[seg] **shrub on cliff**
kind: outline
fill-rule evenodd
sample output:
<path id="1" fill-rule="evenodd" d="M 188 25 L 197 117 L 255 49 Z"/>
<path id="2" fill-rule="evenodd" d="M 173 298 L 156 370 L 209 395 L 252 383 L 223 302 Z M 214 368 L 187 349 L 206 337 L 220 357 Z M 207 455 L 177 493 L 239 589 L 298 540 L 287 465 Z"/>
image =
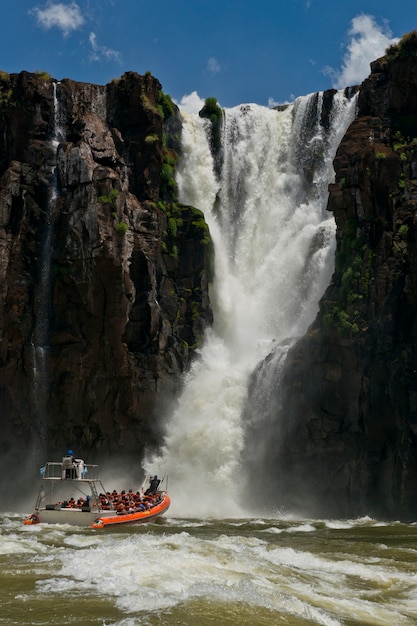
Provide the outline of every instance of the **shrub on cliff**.
<path id="1" fill-rule="evenodd" d="M 115 229 L 116 233 L 124 235 L 128 230 L 128 226 L 124 221 L 120 221 L 115 225 Z"/>
<path id="2" fill-rule="evenodd" d="M 218 104 L 217 99 L 213 97 L 205 98 L 205 104 L 199 113 L 200 117 L 208 119 L 211 121 L 212 135 L 212 148 L 216 151 L 220 150 L 221 144 L 221 130 L 223 118 L 223 111 Z"/>
<path id="3" fill-rule="evenodd" d="M 170 96 L 166 94 L 161 90 L 159 93 L 158 103 L 157 104 L 157 108 L 158 112 L 163 120 L 167 119 L 173 115 L 175 111 L 175 106 Z"/>
<path id="4" fill-rule="evenodd" d="M 165 201 L 172 201 L 176 200 L 177 196 L 177 186 L 175 178 L 176 159 L 166 150 L 164 150 L 164 160 L 161 171 L 161 176 L 160 197 Z"/>
<path id="5" fill-rule="evenodd" d="M 114 210 L 116 207 L 116 201 L 119 193 L 117 189 L 112 189 L 109 194 L 110 195 L 102 195 L 98 198 L 100 203 L 105 204 L 109 204 Z"/>
<path id="6" fill-rule="evenodd" d="M 10 79 L 10 75 L 4 71 L 0 71 L 0 105 L 9 102 L 12 95 L 12 92 Z"/>
<path id="7" fill-rule="evenodd" d="M 398 43 L 387 48 L 386 53 L 387 57 L 391 60 L 398 58 L 417 58 L 417 31 L 415 29 L 409 33 L 403 36 Z"/>
<path id="8" fill-rule="evenodd" d="M 52 77 L 51 76 L 48 72 L 39 70 L 40 71 L 36 71 L 35 74 L 36 75 L 38 79 L 46 81 L 47 80 L 51 80 Z"/>

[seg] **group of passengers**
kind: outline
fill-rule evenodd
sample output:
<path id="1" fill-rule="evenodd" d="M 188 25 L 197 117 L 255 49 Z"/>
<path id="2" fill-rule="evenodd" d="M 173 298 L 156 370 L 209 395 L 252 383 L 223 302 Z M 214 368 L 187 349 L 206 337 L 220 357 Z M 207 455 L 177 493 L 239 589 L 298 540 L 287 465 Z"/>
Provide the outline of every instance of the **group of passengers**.
<path id="1" fill-rule="evenodd" d="M 115 509 L 118 514 L 134 513 L 144 511 L 150 509 L 161 502 L 161 496 L 158 492 L 141 494 L 138 490 L 135 494 L 131 489 L 127 492 L 123 490 L 119 493 L 115 490 L 112 492 L 106 492 L 106 494 L 99 494 L 101 508 L 104 510 L 108 510 Z"/>
<path id="2" fill-rule="evenodd" d="M 119 493 L 115 490 L 109 492 L 99 494 L 100 508 L 103 510 L 115 510 L 117 514 L 121 514 L 141 512 L 152 508 L 161 502 L 162 498 L 158 488 L 161 481 L 156 476 L 150 479 L 150 485 L 143 494 L 138 490 L 135 494 L 131 488 L 128 492 L 124 490 Z M 77 501 L 73 497 L 68 500 L 60 503 L 61 508 L 73 508 L 85 510 L 90 510 L 90 495 L 85 498 L 80 497 Z"/>
<path id="3" fill-rule="evenodd" d="M 66 508 L 85 509 L 83 510 L 89 509 L 90 505 L 90 495 L 85 498 L 80 497 L 77 501 L 72 497 L 67 500 L 61 501 L 56 504 L 62 508 Z"/>

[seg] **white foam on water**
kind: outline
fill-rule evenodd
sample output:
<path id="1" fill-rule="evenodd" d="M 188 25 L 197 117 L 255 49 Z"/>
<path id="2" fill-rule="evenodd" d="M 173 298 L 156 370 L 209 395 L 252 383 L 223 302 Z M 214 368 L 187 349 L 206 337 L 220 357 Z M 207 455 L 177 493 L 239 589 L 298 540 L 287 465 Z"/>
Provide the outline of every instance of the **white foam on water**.
<path id="1" fill-rule="evenodd" d="M 180 610 L 196 602 L 213 607 L 214 612 L 230 604 L 264 610 L 280 618 L 286 615 L 293 620 L 308 620 L 326 626 L 340 626 L 350 619 L 356 619 L 358 623 L 411 625 L 417 616 L 417 600 L 415 593 L 417 574 L 413 566 L 415 552 L 411 527 L 403 525 L 374 526 L 372 521 L 352 520 L 351 528 L 331 529 L 321 520 L 223 520 L 219 522 L 170 519 L 163 523 L 106 533 L 45 525 L 25 527 L 19 518 L 0 523 L 0 555 L 3 576 L 32 577 L 30 589 L 15 589 L 13 597 L 24 606 L 35 606 L 43 597 L 53 604 L 65 602 L 70 615 L 72 605 L 81 598 L 92 600 L 95 607 L 112 605 L 125 616 L 116 623 L 140 623 L 140 614 L 151 618 L 163 612 Z M 401 543 L 402 552 L 397 551 L 397 541 L 390 542 L 390 550 L 383 546 L 380 537 L 396 537 L 397 531 L 408 540 Z M 363 541 L 363 530 L 370 534 L 369 541 Z"/>

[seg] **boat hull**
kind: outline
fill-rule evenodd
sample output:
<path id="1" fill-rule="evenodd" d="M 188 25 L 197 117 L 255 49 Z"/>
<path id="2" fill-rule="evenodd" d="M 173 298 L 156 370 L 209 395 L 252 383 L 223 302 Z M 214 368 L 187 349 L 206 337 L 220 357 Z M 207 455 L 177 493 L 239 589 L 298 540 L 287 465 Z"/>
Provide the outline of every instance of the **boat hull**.
<path id="1" fill-rule="evenodd" d="M 90 527 L 97 529 L 123 524 L 135 524 L 148 522 L 158 517 L 167 511 L 170 505 L 170 499 L 165 489 L 157 489 L 162 483 L 168 485 L 168 477 L 164 476 L 159 479 L 156 475 L 152 477 L 146 477 L 141 490 L 144 495 L 144 506 L 149 505 L 149 509 L 132 513 L 117 512 L 115 508 L 106 508 L 116 506 L 124 509 L 122 502 L 127 501 L 129 506 L 135 506 L 134 502 L 141 499 L 126 496 L 125 490 L 119 494 L 114 490 L 112 495 L 106 491 L 98 475 L 98 465 L 87 464 L 81 459 L 74 459 L 70 450 L 68 455 L 64 456 L 61 462 L 48 462 L 40 470 L 42 479 L 33 513 L 29 515 L 23 520 L 25 525 L 29 526 L 41 523 L 54 524 L 68 524 L 73 526 Z M 74 491 L 81 495 L 76 502 L 73 496 Z M 149 485 L 145 492 L 145 485 L 149 480 Z M 148 493 L 155 497 L 147 498 Z"/>
<path id="2" fill-rule="evenodd" d="M 23 521 L 25 525 L 34 525 L 39 523 L 58 524 L 67 524 L 77 526 L 91 527 L 95 529 L 100 529 L 125 524 L 136 524 L 148 522 L 160 516 L 166 512 L 170 505 L 170 499 L 167 493 L 163 493 L 161 502 L 150 509 L 135 513 L 117 514 L 113 511 L 101 511 L 97 510 L 89 511 L 83 511 L 79 509 L 67 508 L 51 508 L 37 510 Z"/>
<path id="3" fill-rule="evenodd" d="M 33 525 L 38 523 L 59 524 L 67 524 L 77 526 L 91 526 L 92 522 L 102 513 L 99 511 L 82 511 L 78 509 L 56 508 L 58 509 L 41 509 L 29 516 L 24 521 L 24 525 Z"/>
<path id="4" fill-rule="evenodd" d="M 164 514 L 168 509 L 170 505 L 170 499 L 167 493 L 163 493 L 161 502 L 147 510 L 134 513 L 118 514 L 115 515 L 112 511 L 110 515 L 107 514 L 98 516 L 91 524 L 92 528 L 97 529 L 102 529 L 122 525 L 146 523 Z"/>

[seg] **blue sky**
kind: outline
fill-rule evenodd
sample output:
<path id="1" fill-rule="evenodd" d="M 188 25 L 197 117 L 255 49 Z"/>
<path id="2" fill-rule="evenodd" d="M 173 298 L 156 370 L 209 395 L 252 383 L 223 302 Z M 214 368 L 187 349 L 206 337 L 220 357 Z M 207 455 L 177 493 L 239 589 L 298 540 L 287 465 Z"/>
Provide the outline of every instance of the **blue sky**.
<path id="1" fill-rule="evenodd" d="M 130 70 L 143 74 L 148 70 L 161 81 L 163 91 L 192 109 L 201 98 L 216 97 L 222 106 L 229 107 L 248 102 L 266 105 L 291 101 L 298 96 L 335 87 L 339 88 L 358 83 L 369 74 L 369 62 L 382 55 L 386 47 L 404 34 L 417 28 L 417 0 L 278 0 L 63 0 L 17 0 L 6 4 L 0 41 L 0 69 L 7 72 L 46 71 L 58 80 L 66 77 L 79 81 L 104 84 Z"/>

